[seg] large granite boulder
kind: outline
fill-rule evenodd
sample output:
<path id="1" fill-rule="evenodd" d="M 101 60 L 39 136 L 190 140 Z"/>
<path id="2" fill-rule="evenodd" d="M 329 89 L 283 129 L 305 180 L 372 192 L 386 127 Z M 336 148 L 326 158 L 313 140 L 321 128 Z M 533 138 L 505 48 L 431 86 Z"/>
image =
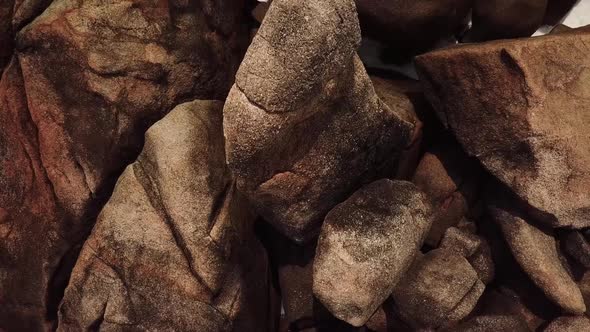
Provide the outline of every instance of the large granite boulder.
<path id="1" fill-rule="evenodd" d="M 150 128 L 146 134 L 146 143 L 137 161 L 126 168 L 116 185 L 113 195 L 102 211 L 91 235 L 84 245 L 68 286 L 59 313 L 59 331 L 78 331 L 90 329 L 111 330 L 206 331 L 267 331 L 269 319 L 269 272 L 265 251 L 255 238 L 252 228 L 253 218 L 236 189 L 225 163 L 222 130 L 222 103 L 214 101 L 195 101 L 177 106 L 170 114 Z"/>
<path id="2" fill-rule="evenodd" d="M 421 246 L 432 223 L 433 217 L 429 199 L 416 186 L 409 182 L 383 179 L 365 186 L 356 192 L 348 199 L 331 210 L 324 221 L 318 242 L 314 267 L 313 283 L 314 295 L 337 317 L 355 326 L 362 326 L 386 299 L 411 265 Z"/>
<path id="3" fill-rule="evenodd" d="M 0 88 L 0 133 L 2 144 L 0 156 L 0 219 L 6 235 L 0 245 L 0 329 L 39 330 L 51 325 L 56 318 L 58 303 L 83 240 L 88 236 L 100 208 L 109 196 L 118 175 L 139 154 L 145 130 L 177 104 L 188 99 L 223 99 L 227 93 L 248 40 L 248 31 L 240 25 L 242 1 L 211 2 L 207 1 L 77 1 L 55 0 L 36 18 L 31 14 L 43 9 L 47 1 L 18 1 L 13 19 L 16 27 L 25 26 L 17 31 L 14 59 L 5 72 Z M 17 16 L 24 20 L 17 25 Z"/>
<path id="4" fill-rule="evenodd" d="M 370 80 L 356 52 L 361 38 L 353 0 L 314 1 L 310 0 L 274 0 L 271 5 L 258 32 L 249 48 L 237 74 L 236 82 L 229 94 L 224 110 L 224 126 L 228 164 L 238 179 L 238 187 L 246 193 L 260 214 L 292 239 L 307 240 L 317 234 L 322 220 L 326 213 L 362 185 L 378 178 L 383 171 L 391 170 L 401 152 L 411 141 L 413 126 L 377 97 Z"/>
<path id="5" fill-rule="evenodd" d="M 487 169 L 529 205 L 529 212 L 546 224 L 556 227 L 584 228 L 590 225 L 590 153 L 587 147 L 590 143 L 587 129 L 590 124 L 590 103 L 586 102 L 590 95 L 590 31 L 580 30 L 528 39 L 508 40 L 461 46 L 435 51 L 416 58 L 416 66 L 432 105 L 437 109 L 440 118 L 455 135 L 467 153 L 478 158 Z"/>

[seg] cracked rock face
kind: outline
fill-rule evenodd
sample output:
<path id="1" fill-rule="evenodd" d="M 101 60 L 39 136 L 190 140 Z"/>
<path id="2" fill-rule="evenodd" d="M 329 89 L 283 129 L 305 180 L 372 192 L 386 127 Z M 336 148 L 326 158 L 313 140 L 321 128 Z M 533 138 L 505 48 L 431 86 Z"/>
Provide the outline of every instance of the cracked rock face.
<path id="1" fill-rule="evenodd" d="M 434 45 L 439 39 L 447 37 L 458 31 L 465 24 L 465 20 L 471 8 L 471 0 L 428 0 L 424 1 L 404 0 L 355 0 L 363 33 L 373 38 L 390 44 L 395 51 L 409 54 L 422 51 Z"/>
<path id="2" fill-rule="evenodd" d="M 224 107 L 224 126 L 228 164 L 238 179 L 238 187 L 247 194 L 259 213 L 284 233 L 295 240 L 307 240 L 318 232 L 319 225 L 327 212 L 361 185 L 376 178 L 382 170 L 390 169 L 400 152 L 410 141 L 413 125 L 403 120 L 394 109 L 387 106 L 376 95 L 370 80 L 355 51 L 360 41 L 360 33 L 353 0 L 311 1 L 277 0 L 272 3 L 239 69 L 236 80 Z"/>
<path id="3" fill-rule="evenodd" d="M 474 308 L 485 287 L 483 283 L 479 280 L 476 272 L 465 258 L 449 250 L 441 248 L 431 251 L 416 259 L 408 271 L 394 289 L 392 296 L 399 314 L 404 320 L 415 328 L 437 328 L 446 323 L 459 321 L 468 315 Z"/>
<path id="4" fill-rule="evenodd" d="M 319 237 L 314 265 L 313 284 L 314 295 L 337 317 L 355 326 L 362 326 L 385 300 L 410 266 L 414 258 L 418 253 L 432 222 L 432 213 L 430 203 L 426 195 L 410 182 L 383 179 L 364 186 L 344 202 L 336 206 L 326 217 Z"/>
<path id="5" fill-rule="evenodd" d="M 416 58 L 417 69 L 431 103 L 435 106 L 442 121 L 455 135 L 467 153 L 478 158 L 491 173 L 510 188 L 529 205 L 535 217 L 552 226 L 581 228 L 590 226 L 590 154 L 587 147 L 590 143 L 587 129 L 590 124 L 590 31 L 578 30 L 535 38 L 493 42 L 455 47 L 429 53 Z"/>
<path id="6" fill-rule="evenodd" d="M 243 200 L 237 192 L 225 164 L 222 131 L 222 103 L 214 101 L 197 101 L 180 105 L 147 131 L 145 146 L 137 161 L 126 168 L 116 185 L 113 195 L 102 211 L 90 238 L 86 241 L 74 270 L 59 311 L 59 331 L 73 331 L 89 329 L 191 331 L 266 331 L 268 320 L 268 268 L 265 252 L 251 232 L 252 219 Z"/>
<path id="7" fill-rule="evenodd" d="M 248 33 L 240 23 L 241 1 L 206 2 L 192 1 L 75 1 L 57 0 L 51 1 L 16 1 L 13 21 L 16 37 L 15 53 L 10 66 L 6 68 L 0 91 L 0 140 L 2 146 L 0 156 L 0 184 L 9 188 L 0 194 L 0 226 L 3 237 L 0 250 L 0 328 L 36 330 L 54 320 L 60 295 L 84 238 L 88 235 L 101 205 L 106 201 L 117 177 L 139 152 L 145 130 L 178 103 L 189 98 L 224 98 L 233 82 L 233 77 L 248 39 Z"/>
<path id="8" fill-rule="evenodd" d="M 497 39 L 502 39 L 524 37 L 529 37 L 542 25 L 545 16 L 548 0 L 475 0 L 473 8 L 472 19 L 472 27 L 468 32 L 465 39 L 469 42 L 473 42 Z"/>
<path id="9" fill-rule="evenodd" d="M 565 312 L 573 314 L 582 314 L 587 310 L 580 290 L 560 261 L 555 239 L 550 231 L 540 229 L 531 224 L 513 211 L 508 211 L 500 207 L 490 206 L 489 210 L 495 221 L 499 224 L 510 249 L 515 259 L 530 278 L 545 294 L 548 298 L 561 307 Z"/>

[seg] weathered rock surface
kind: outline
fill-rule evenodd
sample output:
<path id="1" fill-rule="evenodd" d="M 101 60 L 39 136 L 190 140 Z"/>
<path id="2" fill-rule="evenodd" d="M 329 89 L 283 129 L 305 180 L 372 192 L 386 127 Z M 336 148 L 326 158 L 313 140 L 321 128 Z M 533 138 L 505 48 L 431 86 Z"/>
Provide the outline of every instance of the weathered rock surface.
<path id="1" fill-rule="evenodd" d="M 241 1 L 216 3 L 152 1 L 75 1 L 55 0 L 42 14 L 17 33 L 14 61 L 6 70 L 2 84 L 0 112 L 5 120 L 0 122 L 2 152 L 0 156 L 0 218 L 4 236 L 0 244 L 0 329 L 38 330 L 56 318 L 58 302 L 82 242 L 92 227 L 99 209 L 106 200 L 118 175 L 139 153 L 145 129 L 168 112 L 175 105 L 190 98 L 224 98 L 232 83 L 234 74 L 248 39 L 247 30 L 242 33 L 240 14 Z M 43 1 L 16 1 L 20 4 L 12 20 L 18 27 L 17 16 L 23 18 L 23 25 L 33 19 L 36 11 L 44 8 Z"/>
<path id="2" fill-rule="evenodd" d="M 549 324 L 542 332 L 573 332 L 590 331 L 590 321 L 587 317 L 583 316 L 575 317 L 568 316 L 564 316 L 556 319 Z"/>
<path id="3" fill-rule="evenodd" d="M 580 290 L 561 263 L 558 254 L 556 240 L 548 230 L 541 230 L 525 220 L 523 216 L 496 206 L 490 206 L 489 210 L 494 219 L 500 226 L 510 249 L 515 259 L 530 278 L 545 294 L 549 298 L 566 312 L 574 314 L 583 314 L 586 309 Z"/>
<path id="4" fill-rule="evenodd" d="M 206 331 L 266 331 L 268 322 L 268 268 L 265 251 L 255 238 L 251 228 L 253 219 L 236 190 L 225 163 L 222 130 L 222 103 L 213 101 L 195 101 L 177 106 L 170 114 L 147 131 L 145 146 L 137 161 L 128 167 L 118 181 L 112 197 L 101 212 L 91 236 L 85 243 L 60 307 L 59 332 L 92 329 L 114 329 Z"/>
<path id="5" fill-rule="evenodd" d="M 355 326 L 362 326 L 385 300 L 410 266 L 414 258 L 418 253 L 432 222 L 432 214 L 429 199 L 412 184 L 408 182 L 383 179 L 363 187 L 344 202 L 338 205 L 326 216 L 318 242 L 314 264 L 313 287 L 314 295 L 337 317 Z"/>
<path id="6" fill-rule="evenodd" d="M 542 25 L 547 5 L 547 0 L 475 0 L 472 15 L 472 27 L 468 32 L 464 41 L 473 42 L 508 38 L 529 37 Z"/>
<path id="7" fill-rule="evenodd" d="M 531 332 L 526 323 L 517 316 L 476 316 L 448 331 L 459 332 Z"/>
<path id="8" fill-rule="evenodd" d="M 462 28 L 465 24 L 465 20 L 471 8 L 471 0 L 446 0 L 442 1 L 430 0 L 424 1 L 402 0 L 355 0 L 363 34 L 391 45 L 396 52 L 410 54 L 422 51 L 434 45 L 439 39 L 450 36 Z"/>
<path id="9" fill-rule="evenodd" d="M 482 242 L 479 237 L 474 234 L 467 232 L 461 230 L 456 227 L 449 227 L 446 231 L 440 243 L 440 248 L 444 248 L 454 252 L 459 255 L 467 258 L 473 255 L 479 248 Z"/>
<path id="10" fill-rule="evenodd" d="M 423 191 L 427 194 L 432 201 L 435 209 L 436 218 L 426 240 L 427 244 L 436 247 L 447 229 L 456 224 L 468 213 L 470 206 L 473 202 L 478 183 L 478 168 L 458 147 L 454 147 L 453 143 L 446 140 L 444 144 L 439 144 L 426 151 L 419 163 L 412 181 Z"/>
<path id="11" fill-rule="evenodd" d="M 436 249 L 416 259 L 409 270 L 395 288 L 392 295 L 399 313 L 401 317 L 415 328 L 437 328 L 446 323 L 458 321 L 467 316 L 474 308 L 485 287 L 483 283 L 479 280 L 476 272 L 465 258 L 445 249 Z"/>
<path id="12" fill-rule="evenodd" d="M 238 187 L 247 194 L 259 213 L 292 239 L 307 240 L 318 232 L 320 223 L 327 212 L 363 184 L 378 178 L 381 170 L 391 170 L 400 151 L 410 143 L 413 126 L 378 98 L 362 64 L 355 52 L 360 42 L 360 33 L 353 0 L 314 1 L 274 0 L 239 69 L 236 80 L 224 107 L 224 126 L 228 164 L 238 179 Z"/>
<path id="13" fill-rule="evenodd" d="M 467 45 L 436 51 L 416 58 L 417 68 L 429 98 L 444 123 L 455 135 L 467 153 L 478 158 L 489 171 L 514 191 L 519 197 L 537 210 L 536 217 L 553 226 L 580 228 L 590 226 L 590 154 L 587 148 L 590 143 L 587 128 L 590 123 L 590 84 L 590 31 L 579 30 L 535 38 Z"/>

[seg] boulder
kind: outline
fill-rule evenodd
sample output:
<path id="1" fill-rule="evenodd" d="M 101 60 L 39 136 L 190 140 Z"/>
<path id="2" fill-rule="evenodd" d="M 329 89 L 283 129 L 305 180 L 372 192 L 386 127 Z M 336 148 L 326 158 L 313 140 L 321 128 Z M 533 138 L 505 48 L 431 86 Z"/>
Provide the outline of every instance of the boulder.
<path id="1" fill-rule="evenodd" d="M 548 0 L 475 0 L 472 15 L 472 27 L 465 36 L 464 41 L 471 42 L 477 42 L 498 39 L 529 37 L 542 25 Z"/>
<path id="2" fill-rule="evenodd" d="M 126 165 L 134 160 L 141 149 L 145 130 L 181 101 L 196 99 L 225 98 L 248 40 L 248 32 L 241 23 L 241 1 L 211 3 L 203 1 L 82 1 L 54 0 L 39 17 L 24 15 L 27 25 L 16 33 L 15 59 L 6 70 L 0 89 L 0 133 L 2 144 L 0 159 L 0 216 L 4 230 L 10 230 L 0 245 L 3 258 L 0 263 L 0 329 L 37 331 L 56 320 L 58 303 L 84 239 L 88 236 L 100 209 L 108 198 L 116 180 Z M 14 13 L 19 12 L 40 1 L 25 0 Z"/>
<path id="3" fill-rule="evenodd" d="M 318 242 L 313 270 L 313 287 L 314 295 L 337 317 L 355 326 L 362 326 L 385 300 L 408 269 L 414 258 L 418 254 L 432 221 L 431 207 L 427 197 L 409 182 L 383 179 L 365 186 L 356 192 L 348 199 L 331 210 L 324 221 Z"/>
<path id="4" fill-rule="evenodd" d="M 59 331 L 127 329 L 173 331 L 269 331 L 269 268 L 265 252 L 252 231 L 253 218 L 244 200 L 237 191 L 225 163 L 222 130 L 222 103 L 215 101 L 192 101 L 178 106 L 168 115 L 149 129 L 146 134 L 146 143 L 136 162 L 127 167 L 119 179 L 112 196 L 100 214 L 91 235 L 84 245 L 65 293 L 59 312 Z"/>
<path id="5" fill-rule="evenodd" d="M 516 261 L 535 284 L 544 292 L 546 296 L 568 313 L 575 314 L 582 314 L 587 310 L 580 290 L 560 261 L 556 242 L 550 230 L 541 229 L 527 222 L 524 216 L 516 211 L 492 205 L 489 208 L 490 213 L 501 229 L 507 243 Z"/>
<path id="6" fill-rule="evenodd" d="M 450 36 L 462 29 L 466 24 L 466 19 L 471 8 L 471 0 L 428 0 L 424 1 L 402 0 L 355 0 L 363 34 L 380 41 L 392 47 L 398 53 L 409 55 L 421 52 L 431 47 L 439 40 Z"/>
<path id="7" fill-rule="evenodd" d="M 590 321 L 587 317 L 583 316 L 576 317 L 566 316 L 562 316 L 552 321 L 542 332 L 573 332 L 590 331 Z"/>
<path id="8" fill-rule="evenodd" d="M 508 40 L 461 46 L 436 51 L 416 57 L 416 66 L 428 96 L 443 123 L 452 131 L 467 153 L 478 158 L 486 169 L 517 194 L 528 205 L 534 217 L 551 226 L 581 228 L 590 226 L 590 153 L 586 147 L 590 144 L 587 128 L 590 123 L 590 104 L 584 101 L 590 97 L 590 31 L 580 29 L 564 33 L 526 39 Z"/>
<path id="9" fill-rule="evenodd" d="M 449 227 L 446 231 L 440 243 L 440 248 L 445 248 L 459 255 L 467 258 L 475 254 L 475 253 L 479 248 L 482 242 L 478 236 L 474 234 L 461 230 L 456 227 Z"/>
<path id="10" fill-rule="evenodd" d="M 314 1 L 310 0 L 274 0 L 271 5 L 258 32 L 248 50 L 224 107 L 224 128 L 228 164 L 238 179 L 238 186 L 250 199 L 259 214 L 292 239 L 302 241 L 311 239 L 318 233 L 321 222 L 328 211 L 364 184 L 381 177 L 381 172 L 392 170 L 401 152 L 411 141 L 413 125 L 402 118 L 395 108 L 388 106 L 378 98 L 356 50 L 360 42 L 360 33 L 353 0 Z"/>
<path id="11" fill-rule="evenodd" d="M 399 314 L 408 323 L 416 329 L 423 328 L 435 329 L 445 324 L 459 321 L 468 315 L 473 309 L 486 286 L 479 280 L 476 272 L 465 258 L 443 248 L 431 251 L 415 260 L 411 267 L 394 289 L 392 296 Z"/>

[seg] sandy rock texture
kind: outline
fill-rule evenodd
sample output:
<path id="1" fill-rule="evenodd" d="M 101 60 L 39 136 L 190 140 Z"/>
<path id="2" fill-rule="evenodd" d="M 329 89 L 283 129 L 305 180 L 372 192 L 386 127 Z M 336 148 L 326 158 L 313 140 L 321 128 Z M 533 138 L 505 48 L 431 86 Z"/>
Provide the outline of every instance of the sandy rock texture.
<path id="1" fill-rule="evenodd" d="M 426 90 L 427 95 L 444 123 L 455 135 L 467 153 L 478 158 L 486 169 L 511 189 L 526 203 L 536 218 L 551 226 L 581 228 L 590 226 L 590 170 L 590 155 L 587 148 L 590 138 L 586 133 L 590 118 L 589 90 L 590 60 L 590 31 L 580 30 L 528 39 L 519 39 L 460 46 L 432 52 L 416 58 L 417 70 Z"/>
<path id="2" fill-rule="evenodd" d="M 145 130 L 178 103 L 195 98 L 224 98 L 233 82 L 233 77 L 248 41 L 248 32 L 240 25 L 242 1 L 94 1 L 26 1 L 16 1 L 12 20 L 15 50 L 11 63 L 5 70 L 0 89 L 0 140 L 2 144 L 0 179 L 3 189 L 0 198 L 0 226 L 3 239 L 0 243 L 0 328 L 38 330 L 54 326 L 58 303 L 81 245 L 90 232 L 100 208 L 108 198 L 118 176 L 126 165 L 134 160 L 141 148 Z"/>
<path id="3" fill-rule="evenodd" d="M 377 97 L 370 80 L 356 52 L 361 38 L 353 0 L 312 1 L 308 0 L 275 0 L 271 5 L 238 71 L 236 81 L 224 106 L 224 126 L 227 160 L 238 181 L 238 187 L 245 192 L 260 215 L 292 239 L 303 241 L 317 235 L 321 221 L 327 212 L 362 185 L 378 178 L 382 172 L 390 170 L 403 149 L 411 142 L 413 124 L 404 120 L 393 107 L 389 107 Z"/>
<path id="4" fill-rule="evenodd" d="M 113 195 L 101 213 L 90 237 L 86 242 L 74 270 L 59 311 L 59 331 L 76 331 L 89 329 L 183 331 L 269 331 L 269 272 L 265 252 L 254 236 L 251 226 L 253 220 L 244 201 L 237 192 L 225 164 L 222 131 L 222 103 L 215 101 L 195 101 L 177 106 L 170 114 L 150 128 L 146 134 L 146 143 L 137 161 L 127 167 L 117 183 Z"/>
<path id="5" fill-rule="evenodd" d="M 314 295 L 337 317 L 355 326 L 362 326 L 390 294 L 395 286 L 406 273 L 420 248 L 432 223 L 433 216 L 429 198 L 410 182 L 383 179 L 365 186 L 356 192 L 344 202 L 338 205 L 326 216 L 318 242 L 314 264 L 313 285 Z"/>

